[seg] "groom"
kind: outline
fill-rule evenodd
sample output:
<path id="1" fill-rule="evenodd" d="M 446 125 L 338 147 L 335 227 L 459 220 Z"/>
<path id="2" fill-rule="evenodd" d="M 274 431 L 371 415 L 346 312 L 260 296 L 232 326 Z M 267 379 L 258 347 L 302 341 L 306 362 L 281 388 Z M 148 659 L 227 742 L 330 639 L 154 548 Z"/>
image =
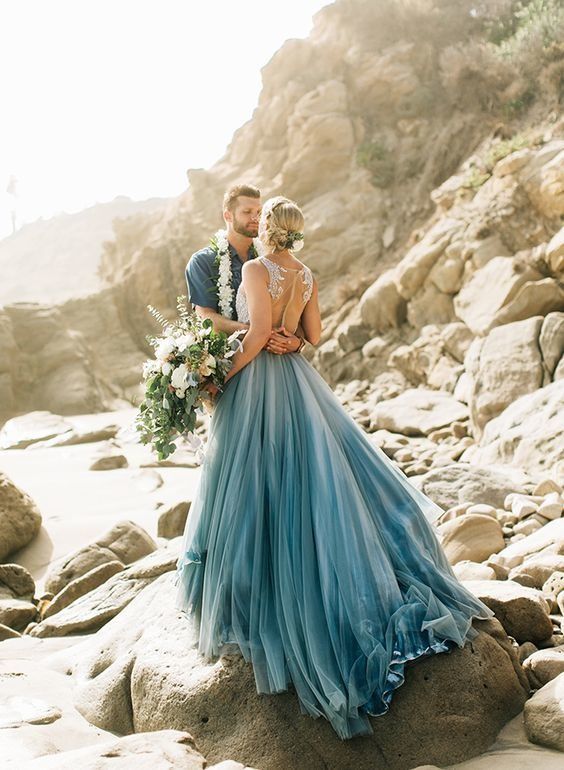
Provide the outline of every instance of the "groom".
<path id="1" fill-rule="evenodd" d="M 215 331 L 223 331 L 229 334 L 235 331 L 248 328 L 248 324 L 236 320 L 235 298 L 242 279 L 242 267 L 245 261 L 258 256 L 252 240 L 257 237 L 261 208 L 260 191 L 255 186 L 243 184 L 230 187 L 223 197 L 223 216 L 226 227 L 228 253 L 225 252 L 224 259 L 229 263 L 231 276 L 229 283 L 231 298 L 229 302 L 220 295 L 221 274 L 225 274 L 225 266 L 221 272 L 218 265 L 218 243 L 208 246 L 193 254 L 186 267 L 186 277 L 189 300 L 200 317 L 212 319 Z M 282 354 L 301 350 L 304 343 L 301 337 L 289 333 L 282 329 L 273 330 L 265 349 L 273 353 Z"/>

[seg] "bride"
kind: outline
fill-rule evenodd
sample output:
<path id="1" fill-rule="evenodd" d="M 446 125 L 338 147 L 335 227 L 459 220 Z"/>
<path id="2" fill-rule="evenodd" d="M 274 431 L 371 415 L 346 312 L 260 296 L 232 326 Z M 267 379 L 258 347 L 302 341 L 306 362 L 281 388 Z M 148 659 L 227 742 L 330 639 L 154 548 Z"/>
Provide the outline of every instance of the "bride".
<path id="1" fill-rule="evenodd" d="M 303 238 L 304 217 L 296 203 L 278 196 L 265 203 L 258 232 L 267 254 L 244 264 L 242 284 L 237 295 L 237 316 L 250 325 L 214 411 L 198 493 L 191 508 L 176 569 L 176 607 L 196 619 L 199 651 L 208 661 L 228 652 L 239 651 L 252 664 L 258 693 L 278 693 L 294 687 L 302 713 L 327 718 L 341 739 L 373 733 L 368 717 L 387 713 L 394 692 L 403 682 L 406 662 L 461 646 L 478 635 L 471 619 L 492 617 L 494 613 L 459 583 L 429 522 L 442 510 L 409 483 L 405 476 L 350 418 L 323 379 L 299 353 L 278 356 L 263 349 L 274 327 L 283 326 L 292 333 L 300 322 L 308 342 L 318 344 L 321 331 L 316 282 L 310 269 L 292 254 L 292 245 Z"/>

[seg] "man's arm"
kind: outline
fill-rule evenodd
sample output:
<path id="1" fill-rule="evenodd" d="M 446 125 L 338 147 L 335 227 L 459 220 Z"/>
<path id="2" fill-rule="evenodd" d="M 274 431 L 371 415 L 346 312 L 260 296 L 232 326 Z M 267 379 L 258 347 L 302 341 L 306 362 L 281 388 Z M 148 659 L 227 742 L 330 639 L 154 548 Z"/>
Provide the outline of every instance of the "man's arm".
<path id="1" fill-rule="evenodd" d="M 222 331 L 230 334 L 236 331 L 249 328 L 249 324 L 244 323 L 226 318 L 212 308 L 196 305 L 194 307 L 198 315 L 202 318 L 212 320 L 215 332 Z"/>

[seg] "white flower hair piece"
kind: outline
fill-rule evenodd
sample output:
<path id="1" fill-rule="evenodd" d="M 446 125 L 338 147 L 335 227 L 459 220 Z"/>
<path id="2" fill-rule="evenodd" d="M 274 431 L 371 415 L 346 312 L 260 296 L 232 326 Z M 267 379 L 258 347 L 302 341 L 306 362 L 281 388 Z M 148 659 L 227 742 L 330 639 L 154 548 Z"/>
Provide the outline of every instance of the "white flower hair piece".
<path id="1" fill-rule="evenodd" d="M 299 251 L 303 248 L 304 244 L 304 236 L 303 232 L 295 231 L 288 231 L 288 236 L 286 244 L 286 248 L 290 250 L 295 252 Z"/>

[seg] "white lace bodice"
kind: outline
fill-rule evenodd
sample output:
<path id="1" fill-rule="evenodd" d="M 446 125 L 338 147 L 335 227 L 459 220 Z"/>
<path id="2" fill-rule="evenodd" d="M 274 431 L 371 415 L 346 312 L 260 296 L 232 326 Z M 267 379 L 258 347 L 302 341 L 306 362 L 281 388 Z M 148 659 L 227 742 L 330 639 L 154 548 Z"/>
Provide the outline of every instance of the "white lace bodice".
<path id="1" fill-rule="evenodd" d="M 285 268 L 266 257 L 257 257 L 269 272 L 269 282 L 268 289 L 272 300 L 273 320 L 273 327 L 284 325 L 290 331 L 295 331 L 303 309 L 311 297 L 313 289 L 313 275 L 309 267 L 305 266 L 300 269 Z M 242 283 L 236 295 L 236 309 L 238 320 L 246 323 L 250 321 L 246 295 Z"/>

